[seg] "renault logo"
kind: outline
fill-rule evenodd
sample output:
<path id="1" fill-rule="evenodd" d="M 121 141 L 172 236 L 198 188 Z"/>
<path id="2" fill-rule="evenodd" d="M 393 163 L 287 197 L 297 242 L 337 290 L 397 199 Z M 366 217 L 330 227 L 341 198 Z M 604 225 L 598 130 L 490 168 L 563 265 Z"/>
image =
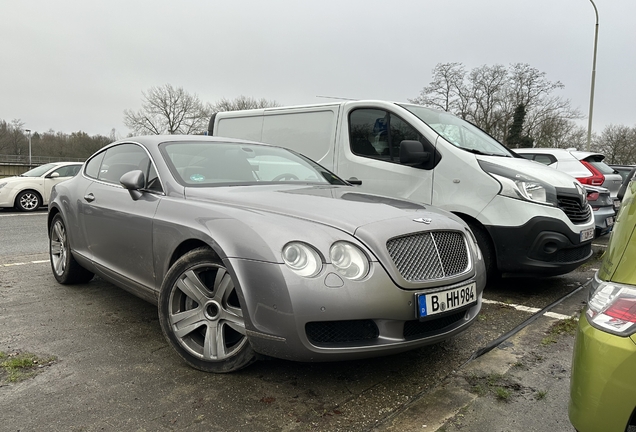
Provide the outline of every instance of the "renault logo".
<path id="1" fill-rule="evenodd" d="M 432 221 L 432 219 L 428 218 L 417 218 L 415 219 L 412 220 L 419 223 L 430 224 Z"/>
<path id="2" fill-rule="evenodd" d="M 583 204 L 587 204 L 587 195 L 586 191 L 580 183 L 576 182 L 577 183 L 574 183 L 575 188 L 576 188 L 579 195 Z"/>

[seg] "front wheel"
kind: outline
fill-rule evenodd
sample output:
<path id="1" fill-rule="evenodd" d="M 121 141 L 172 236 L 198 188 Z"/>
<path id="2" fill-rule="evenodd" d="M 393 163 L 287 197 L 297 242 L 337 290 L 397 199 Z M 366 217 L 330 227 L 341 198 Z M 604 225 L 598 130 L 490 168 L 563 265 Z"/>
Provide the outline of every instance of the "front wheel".
<path id="1" fill-rule="evenodd" d="M 474 235 L 483 257 L 486 270 L 487 282 L 496 282 L 502 277 L 497 267 L 497 261 L 495 249 L 491 239 L 486 230 L 476 223 L 467 220 L 467 223 Z"/>
<path id="2" fill-rule="evenodd" d="M 232 372 L 245 367 L 255 361 L 256 356 L 247 339 L 242 309 L 233 278 L 211 250 L 206 248 L 199 248 L 188 253 L 175 262 L 168 272 L 162 285 L 159 300 L 159 319 L 163 333 L 170 344 L 180 356 L 192 367 L 206 372 L 223 373 Z"/>
<path id="3" fill-rule="evenodd" d="M 17 210 L 25 212 L 29 212 L 34 211 L 41 207 L 42 203 L 41 198 L 39 194 L 33 191 L 27 190 L 28 191 L 23 191 L 18 194 L 15 201 L 15 206 Z"/>
<path id="4" fill-rule="evenodd" d="M 65 223 L 59 214 L 53 218 L 49 235 L 49 245 L 50 261 L 53 274 L 57 281 L 62 284 L 72 284 L 89 282 L 93 278 L 94 274 L 80 266 L 73 257 L 70 248 Z"/>

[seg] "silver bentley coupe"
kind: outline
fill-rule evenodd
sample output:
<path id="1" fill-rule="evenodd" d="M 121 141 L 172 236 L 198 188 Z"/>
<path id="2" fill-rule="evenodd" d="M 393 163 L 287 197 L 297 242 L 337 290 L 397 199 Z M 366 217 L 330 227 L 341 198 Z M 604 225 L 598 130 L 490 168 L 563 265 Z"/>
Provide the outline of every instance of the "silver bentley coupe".
<path id="1" fill-rule="evenodd" d="M 307 362 L 354 359 L 396 353 L 444 340 L 466 329 L 474 321 L 480 309 L 485 280 L 484 262 L 475 239 L 466 224 L 450 213 L 408 201 L 366 194 L 304 156 L 282 148 L 253 142 L 203 136 L 151 136 L 122 139 L 100 150 L 88 159 L 79 175 L 55 186 L 49 206 L 48 221 L 52 275 L 62 284 L 87 283 L 96 275 L 157 305 L 161 328 L 170 346 L 192 367 L 209 372 L 231 372 L 247 366 L 261 355 Z"/>

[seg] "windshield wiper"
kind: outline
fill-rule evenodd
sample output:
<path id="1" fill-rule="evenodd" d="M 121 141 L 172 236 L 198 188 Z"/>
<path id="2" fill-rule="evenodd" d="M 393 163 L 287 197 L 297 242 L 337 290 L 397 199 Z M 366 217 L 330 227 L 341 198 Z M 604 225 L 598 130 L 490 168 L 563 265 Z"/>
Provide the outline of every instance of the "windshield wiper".
<path id="1" fill-rule="evenodd" d="M 503 154 L 489 153 L 476 149 L 461 147 L 458 148 L 462 148 L 461 149 L 474 154 L 489 156 L 506 157 L 511 157 L 511 156 Z"/>

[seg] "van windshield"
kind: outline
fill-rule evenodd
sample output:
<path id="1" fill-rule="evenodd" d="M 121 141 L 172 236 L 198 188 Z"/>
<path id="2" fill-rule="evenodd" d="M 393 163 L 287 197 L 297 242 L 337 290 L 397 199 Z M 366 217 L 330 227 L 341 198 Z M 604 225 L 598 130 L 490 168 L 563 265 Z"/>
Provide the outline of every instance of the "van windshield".
<path id="1" fill-rule="evenodd" d="M 416 116 L 430 127 L 448 142 L 459 148 L 473 153 L 496 156 L 514 157 L 509 151 L 496 140 L 475 126 L 449 113 L 432 109 L 417 105 L 401 104 L 397 104 L 407 110 Z"/>

